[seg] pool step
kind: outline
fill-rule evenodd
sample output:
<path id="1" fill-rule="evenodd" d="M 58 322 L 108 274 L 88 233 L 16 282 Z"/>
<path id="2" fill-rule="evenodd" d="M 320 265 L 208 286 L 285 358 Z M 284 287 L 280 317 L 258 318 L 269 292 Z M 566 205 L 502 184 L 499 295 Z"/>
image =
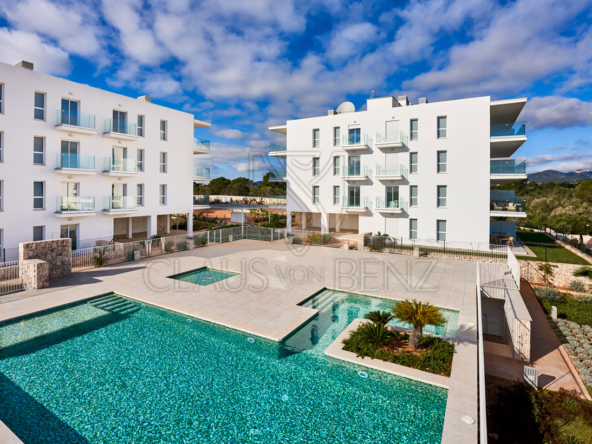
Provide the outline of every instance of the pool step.
<path id="1" fill-rule="evenodd" d="M 314 308 L 322 312 L 330 308 L 334 302 L 338 301 L 342 299 L 342 295 L 341 295 L 329 290 L 327 290 L 316 297 L 316 303 L 314 307 L 311 304 L 310 307 Z"/>
<path id="2" fill-rule="evenodd" d="M 124 298 L 117 296 L 112 295 L 90 301 L 89 304 L 97 308 L 113 313 L 124 315 L 128 315 L 140 310 L 141 308 L 140 304 L 136 303 Z"/>

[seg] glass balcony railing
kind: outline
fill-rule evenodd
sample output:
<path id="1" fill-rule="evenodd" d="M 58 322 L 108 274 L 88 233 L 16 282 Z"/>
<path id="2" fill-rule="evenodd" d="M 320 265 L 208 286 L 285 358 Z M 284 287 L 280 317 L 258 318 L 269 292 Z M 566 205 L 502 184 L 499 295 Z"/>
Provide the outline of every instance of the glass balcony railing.
<path id="1" fill-rule="evenodd" d="M 343 196 L 342 201 L 342 206 L 348 208 L 358 208 L 362 209 L 365 208 L 371 209 L 371 203 L 369 198 L 357 195 L 352 196 Z"/>
<path id="2" fill-rule="evenodd" d="M 95 170 L 95 156 L 82 156 L 77 154 L 69 153 L 58 153 L 56 157 L 57 160 L 56 165 L 56 169 L 74 169 Z"/>
<path id="3" fill-rule="evenodd" d="M 121 172 L 132 173 L 137 172 L 137 161 L 134 159 L 113 159 L 112 157 L 104 158 L 104 172 Z"/>
<path id="4" fill-rule="evenodd" d="M 121 210 L 128 209 L 132 210 L 137 208 L 137 200 L 136 196 L 104 196 L 104 211 L 117 210 Z"/>
<path id="5" fill-rule="evenodd" d="M 194 177 L 203 177 L 210 178 L 210 168 L 204 167 L 195 167 L 194 170 L 194 174 L 193 172 Z"/>
<path id="6" fill-rule="evenodd" d="M 88 211 L 95 211 L 95 197 L 57 197 L 56 212 L 60 213 L 65 212 Z"/>
<path id="7" fill-rule="evenodd" d="M 280 143 L 270 143 L 269 146 L 269 152 L 279 152 L 286 151 L 287 149 L 286 143 L 282 142 Z"/>
<path id="8" fill-rule="evenodd" d="M 517 164 L 515 159 L 509 159 L 507 160 L 490 160 L 490 173 L 494 175 L 497 174 L 526 174 L 525 167 L 526 167 L 525 160 Z"/>
<path id="9" fill-rule="evenodd" d="M 342 140 L 342 146 L 347 146 L 364 145 L 371 146 L 372 139 L 366 134 L 362 134 L 359 132 L 355 132 L 347 135 L 343 135 Z"/>
<path id="10" fill-rule="evenodd" d="M 525 123 L 515 123 L 513 124 L 510 123 L 506 124 L 494 124 L 490 125 L 490 137 L 502 137 L 521 136 L 525 136 L 526 131 L 525 127 Z"/>
<path id="11" fill-rule="evenodd" d="M 95 130 L 96 128 L 96 119 L 94 115 L 63 110 L 57 110 L 57 122 L 56 126 L 62 125 L 66 125 Z"/>
<path id="12" fill-rule="evenodd" d="M 193 204 L 194 206 L 199 205 L 209 205 L 210 201 L 210 199 L 209 195 L 194 195 L 193 198 Z"/>
<path id="13" fill-rule="evenodd" d="M 211 151 L 210 150 L 210 141 L 208 140 L 194 138 L 194 140 L 193 145 L 194 149 Z"/>
<path id="14" fill-rule="evenodd" d="M 116 133 L 128 135 L 133 136 L 137 136 L 137 125 L 134 123 L 130 123 L 125 121 L 110 119 L 105 119 L 104 126 L 104 133 Z"/>
<path id="15" fill-rule="evenodd" d="M 376 201 L 376 209 L 398 209 L 407 210 L 407 200 L 400 198 L 399 200 L 385 199 L 377 196 Z"/>
<path id="16" fill-rule="evenodd" d="M 376 167 L 376 176 L 400 176 L 407 177 L 407 169 L 404 165 L 401 164 L 397 165 L 388 165 L 385 167 L 378 165 Z"/>
<path id="17" fill-rule="evenodd" d="M 361 178 L 366 177 L 370 178 L 372 173 L 371 169 L 367 166 L 355 165 L 344 165 L 342 168 L 342 175 L 345 177 L 359 177 Z"/>
<path id="18" fill-rule="evenodd" d="M 394 132 L 380 133 L 376 132 L 376 144 L 393 143 L 400 143 L 407 144 L 408 140 L 408 136 L 402 131 L 392 131 Z"/>
<path id="19" fill-rule="evenodd" d="M 286 177 L 286 170 L 280 170 L 274 169 L 276 170 L 269 170 L 269 179 L 285 179 Z"/>
<path id="20" fill-rule="evenodd" d="M 522 213 L 526 212 L 525 205 L 525 199 L 520 198 L 516 198 L 513 190 L 490 190 L 490 210 L 493 211 L 514 212 L 518 212 Z"/>

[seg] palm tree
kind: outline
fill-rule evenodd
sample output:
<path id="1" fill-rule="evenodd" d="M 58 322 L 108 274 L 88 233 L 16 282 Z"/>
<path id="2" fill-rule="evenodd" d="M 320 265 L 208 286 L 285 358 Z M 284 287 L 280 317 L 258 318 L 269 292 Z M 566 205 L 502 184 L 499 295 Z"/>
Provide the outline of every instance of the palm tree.
<path id="1" fill-rule="evenodd" d="M 364 318 L 372 322 L 377 325 L 385 325 L 389 323 L 394 317 L 390 312 L 377 310 L 373 311 L 367 313 Z"/>
<path id="2" fill-rule="evenodd" d="M 445 323 L 445 319 L 440 310 L 440 309 L 428 303 L 423 303 L 414 299 L 411 301 L 407 300 L 398 302 L 392 311 L 395 318 L 401 321 L 412 325 L 413 327 L 409 341 L 412 348 L 417 349 L 422 339 L 423 333 L 423 328 L 427 325 L 439 326 Z"/>
<path id="3" fill-rule="evenodd" d="M 392 335 L 392 333 L 387 329 L 385 325 L 381 324 L 376 324 L 369 322 L 361 325 L 359 329 L 359 332 L 364 341 L 377 347 L 383 347 Z"/>

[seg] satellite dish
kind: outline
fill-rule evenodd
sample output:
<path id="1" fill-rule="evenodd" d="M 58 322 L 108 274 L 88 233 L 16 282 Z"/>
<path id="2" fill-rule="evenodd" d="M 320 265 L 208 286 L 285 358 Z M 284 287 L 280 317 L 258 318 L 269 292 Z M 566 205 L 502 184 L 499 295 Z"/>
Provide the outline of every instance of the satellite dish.
<path id="1" fill-rule="evenodd" d="M 355 106 L 353 103 L 349 102 L 342 102 L 344 103 L 340 104 L 336 111 L 337 111 L 338 114 L 349 113 L 355 112 Z"/>

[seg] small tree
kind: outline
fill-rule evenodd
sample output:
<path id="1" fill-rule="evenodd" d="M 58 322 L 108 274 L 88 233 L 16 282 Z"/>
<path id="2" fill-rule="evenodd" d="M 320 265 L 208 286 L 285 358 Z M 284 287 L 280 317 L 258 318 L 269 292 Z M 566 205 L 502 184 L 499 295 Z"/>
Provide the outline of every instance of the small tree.
<path id="1" fill-rule="evenodd" d="M 542 272 L 543 274 L 543 278 L 547 286 L 548 286 L 552 285 L 552 281 L 554 276 L 554 268 L 556 268 L 556 266 L 546 262 L 538 265 L 538 270 Z"/>
<path id="2" fill-rule="evenodd" d="M 424 303 L 414 299 L 411 301 L 407 300 L 398 302 L 392 311 L 395 318 L 401 321 L 412 325 L 413 327 L 409 341 L 412 348 L 417 349 L 422 339 L 423 333 L 423 328 L 427 325 L 441 326 L 445 323 L 445 319 L 440 310 L 440 309 L 428 303 Z"/>

